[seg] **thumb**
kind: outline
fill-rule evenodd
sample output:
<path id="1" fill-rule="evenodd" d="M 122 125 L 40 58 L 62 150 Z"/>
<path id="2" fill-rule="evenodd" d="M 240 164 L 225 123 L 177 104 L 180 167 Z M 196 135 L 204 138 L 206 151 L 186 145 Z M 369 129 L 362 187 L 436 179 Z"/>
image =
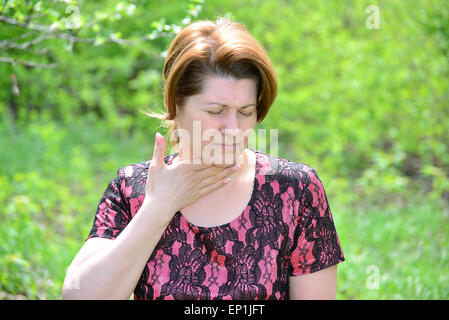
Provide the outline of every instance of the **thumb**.
<path id="1" fill-rule="evenodd" d="M 153 154 L 152 163 L 157 166 L 164 167 L 165 167 L 164 157 L 165 155 L 166 147 L 166 143 L 164 137 L 158 132 L 156 133 L 155 144 Z"/>

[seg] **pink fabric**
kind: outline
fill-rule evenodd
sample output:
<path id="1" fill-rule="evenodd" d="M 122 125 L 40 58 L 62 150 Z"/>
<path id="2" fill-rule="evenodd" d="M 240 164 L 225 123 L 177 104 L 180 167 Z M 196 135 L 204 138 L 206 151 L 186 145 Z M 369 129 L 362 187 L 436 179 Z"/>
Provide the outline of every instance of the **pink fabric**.
<path id="1" fill-rule="evenodd" d="M 336 231 L 324 188 L 315 170 L 305 164 L 293 162 L 252 149 L 256 154 L 256 174 L 251 199 L 241 215 L 229 223 L 215 227 L 201 227 L 190 224 L 178 210 L 154 250 L 144 269 L 134 292 L 136 299 L 288 299 L 288 277 L 315 272 L 345 260 Z M 147 172 L 150 160 L 118 169 L 117 177 L 110 182 L 100 201 L 89 237 L 102 237 L 113 239 L 122 231 L 139 210 L 144 200 Z M 169 164 L 177 154 L 165 156 L 165 162 Z"/>

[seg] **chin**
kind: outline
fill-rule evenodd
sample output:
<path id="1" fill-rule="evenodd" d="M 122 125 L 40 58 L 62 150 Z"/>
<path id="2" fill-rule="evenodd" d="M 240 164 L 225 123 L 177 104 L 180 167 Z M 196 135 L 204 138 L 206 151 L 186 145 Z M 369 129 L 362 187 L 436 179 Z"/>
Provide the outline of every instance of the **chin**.
<path id="1" fill-rule="evenodd" d="M 210 158 L 207 153 L 203 154 L 203 160 L 207 163 L 213 164 L 219 167 L 226 167 L 234 164 L 238 162 L 243 155 L 245 148 L 243 145 L 236 145 L 235 147 L 226 149 L 219 146 L 214 146 Z"/>

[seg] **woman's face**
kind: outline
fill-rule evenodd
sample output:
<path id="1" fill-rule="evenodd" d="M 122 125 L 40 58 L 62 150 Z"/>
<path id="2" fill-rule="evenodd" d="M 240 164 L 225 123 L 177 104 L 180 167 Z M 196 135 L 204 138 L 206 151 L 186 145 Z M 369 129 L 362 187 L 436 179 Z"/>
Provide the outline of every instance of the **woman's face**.
<path id="1" fill-rule="evenodd" d="M 196 95 L 186 97 L 184 104 L 181 108 L 177 107 L 175 120 L 178 124 L 178 132 L 180 140 L 180 159 L 199 159 L 203 162 L 218 165 L 225 165 L 238 162 L 248 144 L 249 138 L 257 121 L 257 85 L 256 80 L 227 78 L 212 75 L 207 77 L 203 85 L 202 92 Z"/>

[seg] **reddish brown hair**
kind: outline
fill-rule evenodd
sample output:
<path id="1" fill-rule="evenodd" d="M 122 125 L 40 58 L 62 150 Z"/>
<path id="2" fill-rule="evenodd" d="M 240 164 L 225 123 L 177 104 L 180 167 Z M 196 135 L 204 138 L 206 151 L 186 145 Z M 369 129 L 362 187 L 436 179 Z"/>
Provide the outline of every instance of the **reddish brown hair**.
<path id="1" fill-rule="evenodd" d="M 176 105 L 181 108 L 186 97 L 200 93 L 206 76 L 213 75 L 238 79 L 255 79 L 257 83 L 257 123 L 261 122 L 267 114 L 277 95 L 278 84 L 276 74 L 266 51 L 241 23 L 219 18 L 215 23 L 207 20 L 197 21 L 187 26 L 179 32 L 170 45 L 167 53 L 163 72 L 164 84 L 164 106 L 168 112 L 162 115 L 154 113 L 150 110 L 144 114 L 152 117 L 156 117 L 171 124 L 168 134 L 172 146 L 179 142 L 178 138 L 172 139 L 171 134 L 176 128 L 173 120 L 176 115 Z"/>

